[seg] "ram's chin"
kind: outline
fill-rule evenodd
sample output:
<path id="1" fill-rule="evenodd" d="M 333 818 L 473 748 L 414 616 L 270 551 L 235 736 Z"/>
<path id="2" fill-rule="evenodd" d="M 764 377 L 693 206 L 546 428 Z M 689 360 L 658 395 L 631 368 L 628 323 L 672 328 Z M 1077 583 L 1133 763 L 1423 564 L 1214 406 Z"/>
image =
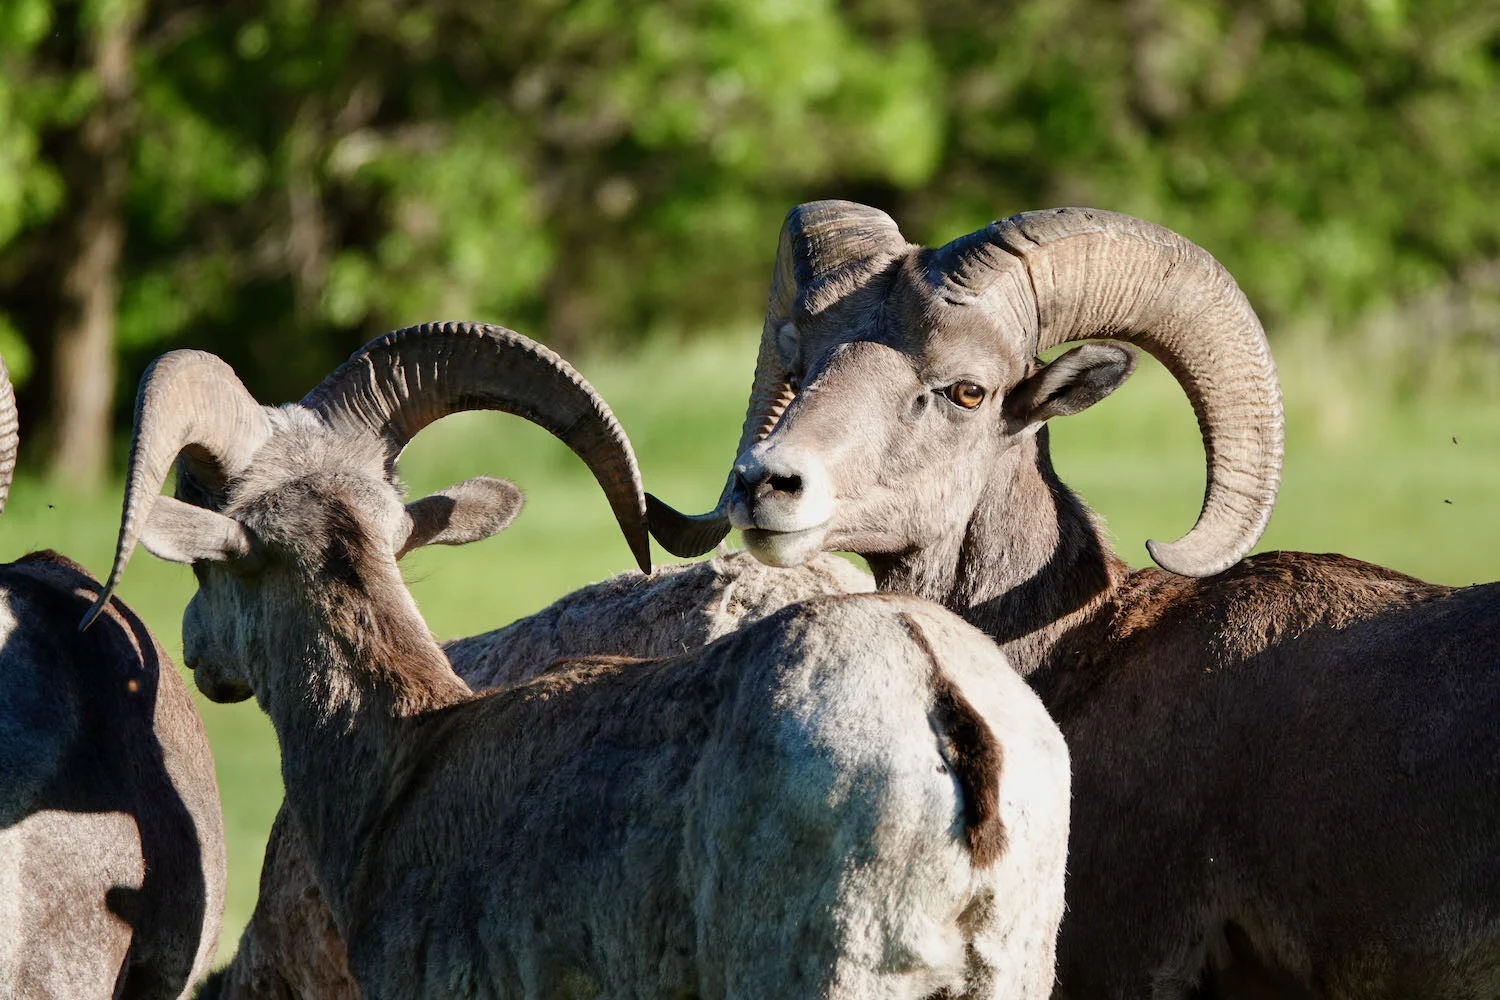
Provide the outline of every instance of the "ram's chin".
<path id="1" fill-rule="evenodd" d="M 819 525 L 809 529 L 785 532 L 754 528 L 746 529 L 742 532 L 745 547 L 757 560 L 768 565 L 786 568 L 798 566 L 810 560 L 823 551 L 823 543 L 827 534 L 827 525 Z"/>
<path id="2" fill-rule="evenodd" d="M 210 669 L 197 668 L 193 671 L 195 683 L 201 693 L 210 701 L 220 704 L 230 704 L 242 702 L 252 697 L 254 693 L 249 686 L 241 681 L 222 678 Z"/>

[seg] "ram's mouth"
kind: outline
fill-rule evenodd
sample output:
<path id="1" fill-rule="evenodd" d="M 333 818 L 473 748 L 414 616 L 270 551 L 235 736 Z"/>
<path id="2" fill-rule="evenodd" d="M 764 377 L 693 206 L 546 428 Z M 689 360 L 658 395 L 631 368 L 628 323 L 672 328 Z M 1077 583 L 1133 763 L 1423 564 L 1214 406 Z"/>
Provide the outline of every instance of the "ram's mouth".
<path id="1" fill-rule="evenodd" d="M 193 673 L 194 681 L 200 692 L 210 701 L 220 704 L 230 704 L 242 702 L 252 697 L 254 693 L 248 685 L 241 681 L 223 678 L 213 667 L 207 667 L 196 658 L 189 659 L 185 657 L 185 664 Z"/>
<path id="2" fill-rule="evenodd" d="M 746 547 L 756 559 L 769 565 L 780 567 L 793 567 L 803 564 L 821 552 L 830 525 L 826 522 L 809 528 L 791 531 L 779 531 L 761 528 L 746 528 L 741 533 Z"/>

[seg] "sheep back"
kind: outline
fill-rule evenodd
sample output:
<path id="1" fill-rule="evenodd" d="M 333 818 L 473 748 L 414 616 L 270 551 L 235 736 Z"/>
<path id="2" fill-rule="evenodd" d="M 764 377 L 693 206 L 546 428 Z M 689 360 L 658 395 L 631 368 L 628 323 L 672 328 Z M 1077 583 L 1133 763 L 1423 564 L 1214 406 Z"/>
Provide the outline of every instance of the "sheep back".
<path id="1" fill-rule="evenodd" d="M 660 567 L 649 577 L 633 571 L 576 590 L 545 608 L 500 629 L 446 643 L 445 650 L 456 672 L 477 690 L 513 684 L 538 675 L 559 659 L 593 653 L 649 658 L 670 656 L 701 646 L 797 601 L 817 596 L 872 591 L 874 581 L 848 561 L 828 553 L 793 571 L 769 568 L 741 551 L 704 561 Z M 259 899 L 230 965 L 209 980 L 204 999 L 359 1000 L 342 941 L 313 875 L 309 852 L 295 820 L 283 806 L 273 826 L 262 869 Z"/>
<path id="2" fill-rule="evenodd" d="M 748 552 L 738 551 L 702 562 L 667 565 L 648 577 L 634 570 L 571 592 L 542 610 L 499 629 L 446 643 L 444 649 L 455 669 L 476 691 L 528 680 L 557 659 L 601 653 L 642 658 L 666 657 L 699 647 L 757 621 L 794 602 L 824 595 L 873 591 L 873 580 L 849 561 L 827 553 L 794 570 L 778 569 L 759 563 Z"/>
<path id="3" fill-rule="evenodd" d="M 1068 798 L 1067 749 L 1038 700 L 985 636 L 935 605 L 914 598 L 870 595 L 827 598 L 794 605 L 698 650 L 668 660 L 635 662 L 607 656 L 559 664 L 535 678 L 439 713 L 422 725 L 422 767 L 391 794 L 345 906 L 352 918 L 350 961 L 358 978 L 390 996 L 442 995 L 483 985 L 495 995 L 925 997 L 983 986 L 987 995 L 1042 997 L 1051 989 L 1053 940 L 1061 915 Z M 1003 847 L 980 856 L 970 835 L 968 801 L 987 794 L 1005 828 Z M 960 756 L 989 758 L 991 788 L 973 787 Z M 939 687 L 961 702 L 962 726 L 943 718 Z"/>
<path id="4" fill-rule="evenodd" d="M 99 585 L 72 561 L 43 551 L 0 569 L 0 777 L 0 993 L 31 998 L 111 996 L 170 998 L 183 995 L 211 961 L 222 915 L 225 867 L 222 821 L 213 764 L 204 731 L 181 677 L 145 625 L 124 603 L 114 599 L 93 629 L 79 633 L 75 624 L 99 592 Z"/>

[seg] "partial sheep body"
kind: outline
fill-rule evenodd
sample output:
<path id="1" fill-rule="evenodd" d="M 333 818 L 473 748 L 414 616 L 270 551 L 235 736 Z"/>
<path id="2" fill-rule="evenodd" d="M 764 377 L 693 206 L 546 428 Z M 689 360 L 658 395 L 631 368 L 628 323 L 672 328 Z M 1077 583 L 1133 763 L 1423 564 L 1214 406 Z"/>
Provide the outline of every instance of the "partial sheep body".
<path id="1" fill-rule="evenodd" d="M 945 989 L 955 995 L 1046 996 L 1062 878 L 1066 779 L 1066 752 L 1024 685 L 995 685 L 1005 665 L 930 606 L 812 602 L 681 658 L 652 664 L 583 661 L 482 699 L 468 714 L 435 722 L 420 782 L 391 791 L 412 806 L 380 816 L 380 848 L 365 857 L 353 884 L 378 885 L 377 896 L 349 898 L 351 961 L 367 996 L 446 996 L 472 988 L 475 996 L 927 997 Z M 1006 741 L 1006 801 L 1020 841 L 1010 847 L 1041 870 L 1003 873 L 993 883 L 964 842 L 964 797 L 940 750 L 953 732 L 934 728 L 933 673 L 956 661 L 975 714 Z M 1022 913 L 1018 926 L 995 926 L 985 908 Z M 910 629 L 926 633 L 944 667 L 930 661 Z"/>
<path id="2" fill-rule="evenodd" d="M 0 773 L 5 776 L 0 808 L 0 995 L 35 998 L 147 997 L 173 998 L 186 994 L 211 961 L 222 912 L 225 870 L 222 824 L 212 759 L 198 716 L 175 668 L 138 617 L 121 602 L 114 602 L 94 630 L 80 635 L 75 625 L 100 588 L 78 565 L 47 551 L 0 567 L 0 675 L 5 681 L 0 703 Z"/>
<path id="3" fill-rule="evenodd" d="M 911 598 L 861 594 L 800 603 L 698 651 L 650 664 L 610 657 L 565 662 L 528 682 L 476 697 L 452 671 L 401 582 L 395 559 L 419 543 L 472 541 L 502 529 L 519 508 L 519 493 L 499 480 L 475 480 L 402 506 L 390 477 L 394 458 L 423 424 L 476 399 L 476 374 L 445 403 L 382 390 L 384 363 L 398 384 L 435 383 L 427 359 L 467 357 L 497 382 L 566 411 L 587 395 L 604 435 L 520 405 L 517 411 L 577 435 L 629 538 L 644 539 L 644 507 L 627 442 L 598 398 L 565 364 L 508 331 L 464 326 L 406 330 L 371 344 L 299 406 L 259 408 L 221 364 L 199 355 L 167 355 L 143 385 L 114 582 L 138 537 L 160 557 L 195 563 L 201 585 L 184 615 L 184 651 L 201 691 L 223 700 L 252 692 L 277 727 L 286 790 L 366 1000 L 400 996 L 1042 996 L 1052 985 L 1052 940 L 1060 913 L 1068 795 L 1066 750 L 1050 719 L 989 640 L 935 605 Z M 156 496 L 169 462 L 192 444 L 205 507 Z M 327 417 L 344 371 L 360 372 L 369 353 L 390 352 L 375 378 L 358 375 L 349 423 Z M 548 359 L 557 391 L 540 386 L 526 359 Z M 185 385 L 220 413 L 180 410 Z"/>
<path id="4" fill-rule="evenodd" d="M 184 995 L 207 970 L 218 936 L 224 899 L 225 864 L 221 814 L 213 763 L 203 728 L 181 678 L 144 623 L 120 600 L 110 600 L 91 632 L 78 633 L 76 622 L 102 590 L 82 567 L 48 550 L 0 566 L 0 995 L 31 1000 L 170 1000 Z M 15 402 L 0 362 L 0 507 L 8 492 L 16 451 Z"/>
<path id="5" fill-rule="evenodd" d="M 661 567 L 651 577 L 632 571 L 572 592 L 542 610 L 499 629 L 446 643 L 444 649 L 455 671 L 476 691 L 528 681 L 559 659 L 601 654 L 646 658 L 666 657 L 702 646 L 794 603 L 811 597 L 873 591 L 873 580 L 846 560 L 829 554 L 791 572 L 767 567 L 742 551 L 700 562 Z M 256 907 L 231 963 L 215 976 L 211 996 L 225 1000 L 273 996 L 289 1000 L 352 1000 L 358 996 L 342 941 L 314 878 L 310 855 L 293 816 L 284 806 L 273 824 L 263 864 Z"/>
<path id="6" fill-rule="evenodd" d="M 476 690 L 502 686 L 533 678 L 554 660 L 600 653 L 654 659 L 698 648 L 769 615 L 790 604 L 813 597 L 874 591 L 874 579 L 845 559 L 826 554 L 789 573 L 765 566 L 747 552 L 737 551 L 702 562 L 659 567 L 649 576 L 633 571 L 576 590 L 534 614 L 499 629 L 443 644 L 453 668 Z"/>
<path id="7" fill-rule="evenodd" d="M 1067 912 L 1058 944 L 1059 997 L 1174 1000 L 1235 996 L 1314 996 L 1363 1000 L 1494 996 L 1500 989 L 1500 801 L 1493 778 L 1499 763 L 1500 585 L 1450 590 L 1340 556 L 1272 552 L 1243 559 L 1267 524 L 1279 480 L 1284 425 L 1278 383 L 1263 329 L 1232 277 L 1206 252 L 1158 225 L 1088 208 L 1023 213 L 929 250 L 909 245 L 884 212 L 826 201 L 794 208 L 783 229 L 748 417 L 718 510 L 690 520 L 658 504 L 652 525 L 668 550 L 687 555 L 735 525 L 760 559 L 789 567 L 826 548 L 861 553 L 882 589 L 934 598 L 990 634 L 1041 695 L 1070 743 L 1075 789 Z M 1037 355 L 1061 344 L 1102 336 L 1146 348 L 1179 380 L 1199 420 L 1209 470 L 1204 505 L 1195 527 L 1177 542 L 1147 545 L 1162 569 L 1131 570 L 1111 551 L 1105 530 L 1054 473 L 1045 423 L 1089 407 L 1119 386 L 1135 366 L 1131 347 L 1091 342 L 1043 363 Z"/>
<path id="8" fill-rule="evenodd" d="M 1072 641 L 1112 654 L 1081 669 L 1059 648 L 1031 678 L 1074 749 L 1076 814 L 1112 836 L 1074 837 L 1069 872 L 1107 874 L 1072 891 L 1068 996 L 1097 996 L 1089 987 L 1139 974 L 1139 958 L 1112 949 L 1090 962 L 1082 947 L 1107 935 L 1104 919 L 1125 919 L 1136 942 L 1190 942 L 1208 926 L 1214 933 L 1175 952 L 1157 950 L 1162 968 L 1206 968 L 1210 995 L 1239 996 L 1226 981 L 1248 978 L 1276 995 L 1342 997 L 1481 997 L 1500 992 L 1500 920 L 1492 906 L 1500 885 L 1500 807 L 1493 790 L 1500 745 L 1493 723 L 1500 703 L 1500 585 L 1443 588 L 1345 557 L 1284 552 L 1253 555 L 1219 576 L 1197 581 L 1150 569 L 1132 572 Z M 1127 714 L 1138 733 L 1149 734 L 1149 751 L 1124 755 L 1107 749 Z M 1151 859 L 1151 866 L 1117 870 L 1120 857 Z M 1184 974 L 1169 989 L 1194 989 Z M 1195 836 L 1162 837 L 1164 827 Z"/>

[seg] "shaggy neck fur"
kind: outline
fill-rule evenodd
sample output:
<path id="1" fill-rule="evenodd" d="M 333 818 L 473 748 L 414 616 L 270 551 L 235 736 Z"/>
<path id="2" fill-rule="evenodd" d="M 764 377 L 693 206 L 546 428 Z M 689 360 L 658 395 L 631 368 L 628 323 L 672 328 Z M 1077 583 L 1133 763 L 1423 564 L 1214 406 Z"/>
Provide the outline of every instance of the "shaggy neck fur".
<path id="1" fill-rule="evenodd" d="M 1047 663 L 1054 647 L 1065 635 L 1097 614 L 1129 572 L 1108 546 L 1089 509 L 1056 476 L 1051 463 L 1045 426 L 1032 438 L 1006 451 L 963 530 L 938 544 L 897 556 L 873 556 L 868 559 L 879 590 L 914 593 L 947 606 L 995 639 L 1016 670 L 1027 677 Z"/>
<path id="2" fill-rule="evenodd" d="M 361 538 L 350 544 L 352 572 L 345 577 L 310 579 L 302 599 L 307 618 L 290 629 L 294 634 L 271 650 L 264 705 L 279 738 L 287 800 L 304 830 L 319 878 L 341 930 L 349 928 L 348 900 L 360 876 L 360 866 L 387 806 L 398 797 L 405 735 L 422 715 L 465 699 L 471 692 L 453 671 L 419 615 L 394 566 L 372 556 Z"/>

